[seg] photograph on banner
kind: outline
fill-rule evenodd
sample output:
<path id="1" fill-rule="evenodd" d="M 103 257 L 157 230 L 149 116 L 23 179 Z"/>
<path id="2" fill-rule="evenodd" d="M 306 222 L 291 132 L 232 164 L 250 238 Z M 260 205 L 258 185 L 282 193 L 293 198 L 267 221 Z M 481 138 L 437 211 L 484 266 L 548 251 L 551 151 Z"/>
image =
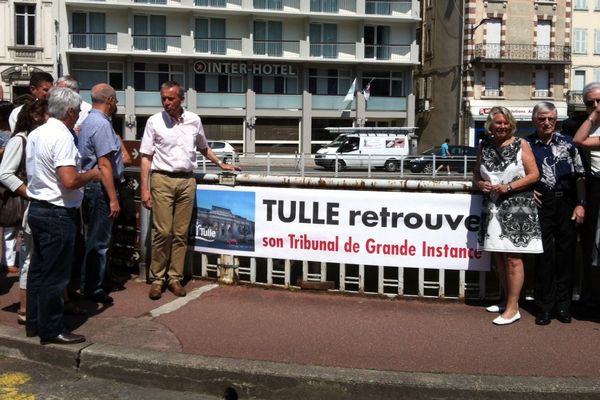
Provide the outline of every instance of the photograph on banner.
<path id="1" fill-rule="evenodd" d="M 444 269 L 487 271 L 490 265 L 489 253 L 478 251 L 477 241 L 480 222 L 481 196 L 466 194 L 399 192 L 374 192 L 339 190 L 259 187 L 231 187 L 208 185 L 197 185 L 195 217 L 190 226 L 190 243 L 196 251 L 243 256 L 339 263 Z"/>

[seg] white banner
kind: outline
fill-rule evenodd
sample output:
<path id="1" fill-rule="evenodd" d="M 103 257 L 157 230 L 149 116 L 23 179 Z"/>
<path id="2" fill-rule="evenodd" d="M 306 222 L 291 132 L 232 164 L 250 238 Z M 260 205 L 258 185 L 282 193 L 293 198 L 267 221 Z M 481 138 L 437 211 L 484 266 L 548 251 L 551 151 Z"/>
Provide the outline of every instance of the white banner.
<path id="1" fill-rule="evenodd" d="M 480 221 L 481 195 L 357 191 L 260 187 L 229 187 L 198 184 L 196 197 L 197 211 L 190 228 L 190 240 L 196 251 L 243 256 L 356 264 L 485 271 L 489 270 L 489 253 L 477 251 L 477 239 Z"/>

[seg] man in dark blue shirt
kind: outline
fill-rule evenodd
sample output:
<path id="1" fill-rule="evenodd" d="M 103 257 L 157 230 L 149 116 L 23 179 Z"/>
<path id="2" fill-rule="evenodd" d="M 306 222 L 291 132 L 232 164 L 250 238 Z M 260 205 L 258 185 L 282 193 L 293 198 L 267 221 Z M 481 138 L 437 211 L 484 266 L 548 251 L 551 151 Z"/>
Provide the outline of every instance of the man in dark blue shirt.
<path id="1" fill-rule="evenodd" d="M 88 116 L 83 122 L 79 136 L 78 148 L 82 158 L 82 167 L 85 171 L 99 166 L 102 177 L 101 182 L 93 182 L 86 185 L 82 207 L 87 230 L 85 253 L 81 272 L 81 291 L 84 296 L 92 300 L 106 304 L 112 303 L 112 298 L 104 291 L 104 280 L 106 271 L 107 255 L 111 239 L 113 223 L 120 213 L 120 207 L 116 188 L 123 177 L 124 167 L 120 142 L 112 126 L 111 118 L 117 107 L 116 91 L 106 83 L 101 83 L 94 86 L 91 91 L 93 107 Z"/>
<path id="2" fill-rule="evenodd" d="M 577 149 L 572 142 L 572 138 L 555 131 L 557 111 L 554 105 L 548 102 L 541 102 L 534 107 L 532 117 L 536 132 L 527 138 L 533 151 L 540 174 L 540 180 L 534 185 L 534 194 L 538 205 L 544 251 L 536 264 L 535 302 L 539 310 L 534 323 L 545 326 L 551 322 L 551 312 L 555 311 L 557 319 L 564 323 L 571 323 L 570 305 L 572 293 L 571 280 L 574 265 L 577 233 L 576 226 L 584 222 L 585 212 L 585 192 L 584 169 Z"/>

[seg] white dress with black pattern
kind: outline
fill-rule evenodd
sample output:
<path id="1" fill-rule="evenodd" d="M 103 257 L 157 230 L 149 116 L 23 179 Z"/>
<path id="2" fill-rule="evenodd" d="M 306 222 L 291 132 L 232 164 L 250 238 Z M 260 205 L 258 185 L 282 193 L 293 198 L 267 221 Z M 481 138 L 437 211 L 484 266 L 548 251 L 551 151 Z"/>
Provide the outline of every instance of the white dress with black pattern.
<path id="1" fill-rule="evenodd" d="M 495 252 L 530 253 L 543 253 L 540 227 L 537 210 L 531 189 L 502 195 L 490 194 L 485 194 L 482 210 L 482 218 L 479 239 L 480 250 Z M 497 147 L 490 143 L 482 144 L 481 155 L 480 173 L 483 180 L 489 181 L 493 184 L 507 184 L 526 176 L 522 160 L 521 139 L 517 138 L 512 144 L 504 147 Z"/>

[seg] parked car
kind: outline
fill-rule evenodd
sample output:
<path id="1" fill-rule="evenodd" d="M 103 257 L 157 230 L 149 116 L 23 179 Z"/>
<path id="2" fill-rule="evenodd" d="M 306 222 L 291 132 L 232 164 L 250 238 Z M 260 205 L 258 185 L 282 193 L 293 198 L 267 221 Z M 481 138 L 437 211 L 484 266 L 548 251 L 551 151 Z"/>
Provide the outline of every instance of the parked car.
<path id="1" fill-rule="evenodd" d="M 450 164 L 451 171 L 456 172 L 463 173 L 465 166 L 465 156 L 467 156 L 466 171 L 470 173 L 473 169 L 476 161 L 477 149 L 474 147 L 459 145 L 449 145 L 449 155 L 446 159 L 441 157 L 441 146 L 437 146 L 424 151 L 420 156 L 407 160 L 408 166 L 413 173 L 420 173 L 433 174 L 433 155 L 435 154 L 436 169 L 441 164 Z"/>
<path id="2" fill-rule="evenodd" d="M 225 141 L 208 141 L 209 146 L 215 154 L 222 162 L 227 164 L 231 164 L 232 162 L 239 163 L 239 155 L 237 150 L 229 143 Z M 197 154 L 198 166 L 202 165 L 203 158 L 202 154 L 198 152 Z"/>

